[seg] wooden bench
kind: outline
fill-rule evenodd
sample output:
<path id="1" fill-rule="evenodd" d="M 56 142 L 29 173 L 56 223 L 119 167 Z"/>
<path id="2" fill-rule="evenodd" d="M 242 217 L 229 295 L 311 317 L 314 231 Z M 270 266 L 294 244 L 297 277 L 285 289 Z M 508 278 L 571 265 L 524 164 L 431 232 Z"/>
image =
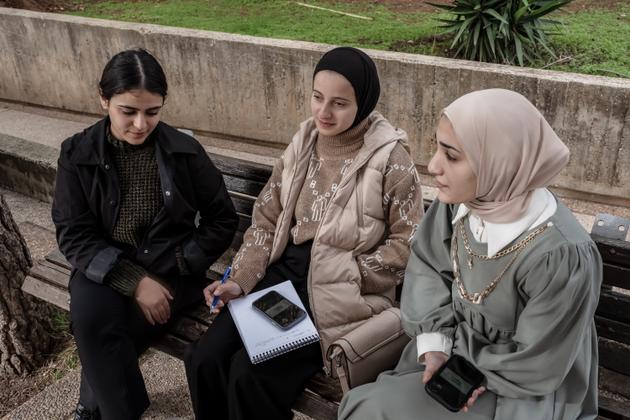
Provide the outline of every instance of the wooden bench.
<path id="1" fill-rule="evenodd" d="M 597 243 L 605 263 L 604 270 L 604 283 L 596 317 L 596 323 L 599 335 L 600 367 L 600 418 L 609 420 L 630 419 L 630 244 L 622 238 L 619 226 L 625 226 L 626 232 L 630 225 L 630 221 L 605 215 L 599 215 L 591 236 Z M 238 231 L 230 249 L 210 268 L 209 277 L 215 279 L 219 278 L 225 267 L 242 242 L 243 232 L 250 226 L 252 208 L 256 197 L 263 187 L 271 173 L 271 167 L 220 155 L 210 154 L 211 159 L 224 175 L 224 179 L 240 218 Z M 25 280 L 22 289 L 27 292 L 66 310 L 69 306 L 68 285 L 70 266 L 57 249 L 34 265 Z M 317 419 L 335 419 L 338 406 L 342 394 L 338 382 L 320 373 L 311 380 L 295 405 L 295 410 Z M 180 359 L 187 344 L 202 334 L 211 322 L 207 307 L 200 305 L 179 318 L 168 334 L 155 344 L 156 348 Z"/>
<path id="2" fill-rule="evenodd" d="M 630 224 L 630 220 L 599 213 L 596 218 L 591 234 L 598 247 L 604 263 L 601 293 L 595 319 L 599 340 L 599 358 L 600 418 L 613 420 L 622 419 L 630 419 L 630 242 L 625 240 Z"/>

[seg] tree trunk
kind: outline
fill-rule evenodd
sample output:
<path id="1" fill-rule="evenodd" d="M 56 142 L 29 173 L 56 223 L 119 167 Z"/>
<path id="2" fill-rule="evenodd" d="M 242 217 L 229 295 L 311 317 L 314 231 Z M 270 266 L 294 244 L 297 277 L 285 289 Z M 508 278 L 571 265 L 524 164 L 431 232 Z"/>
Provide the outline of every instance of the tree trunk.
<path id="1" fill-rule="evenodd" d="M 39 366 L 50 352 L 54 343 L 52 335 L 51 311 L 49 306 L 33 297 L 22 292 L 21 288 L 24 278 L 32 264 L 30 254 L 25 241 L 21 235 L 6 203 L 4 197 L 0 194 L 0 375 L 18 375 L 23 376 Z"/>

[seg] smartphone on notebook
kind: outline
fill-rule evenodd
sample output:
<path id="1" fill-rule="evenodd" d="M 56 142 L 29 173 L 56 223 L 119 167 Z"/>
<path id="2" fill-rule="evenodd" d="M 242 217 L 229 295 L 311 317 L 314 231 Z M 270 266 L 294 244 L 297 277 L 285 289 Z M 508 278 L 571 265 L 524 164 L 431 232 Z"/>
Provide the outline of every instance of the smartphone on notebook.
<path id="1" fill-rule="evenodd" d="M 275 291 L 271 291 L 252 302 L 252 306 L 259 311 L 269 320 L 274 324 L 283 330 L 287 330 L 298 323 L 306 317 L 306 312 L 301 308 L 290 301 Z"/>
<path id="2" fill-rule="evenodd" d="M 450 411 L 457 412 L 463 408 L 475 389 L 482 385 L 485 376 L 473 365 L 464 358 L 458 355 L 452 355 L 431 378 L 425 386 L 426 393 L 436 400 Z"/>

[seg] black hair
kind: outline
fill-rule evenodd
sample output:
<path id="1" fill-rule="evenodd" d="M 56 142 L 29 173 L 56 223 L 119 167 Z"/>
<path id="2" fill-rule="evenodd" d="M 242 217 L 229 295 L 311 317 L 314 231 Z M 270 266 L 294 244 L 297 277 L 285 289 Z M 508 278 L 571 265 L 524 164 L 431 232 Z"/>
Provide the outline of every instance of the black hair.
<path id="1" fill-rule="evenodd" d="M 136 89 L 143 89 L 155 94 L 160 94 L 165 100 L 167 93 L 167 84 L 166 77 L 162 68 L 156 58 L 144 49 L 139 48 L 122 51 L 113 56 L 106 65 L 103 71 L 99 85 L 100 94 L 104 99 L 109 100 L 115 95 Z"/>

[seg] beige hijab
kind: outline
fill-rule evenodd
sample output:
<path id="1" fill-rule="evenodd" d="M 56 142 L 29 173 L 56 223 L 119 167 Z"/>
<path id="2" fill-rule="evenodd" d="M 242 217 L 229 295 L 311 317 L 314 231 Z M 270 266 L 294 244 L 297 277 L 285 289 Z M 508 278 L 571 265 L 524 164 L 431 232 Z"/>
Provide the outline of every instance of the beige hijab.
<path id="1" fill-rule="evenodd" d="M 449 119 L 477 178 L 476 198 L 464 204 L 475 214 L 484 220 L 493 223 L 506 223 L 515 221 L 525 215 L 534 189 L 548 186 L 569 160 L 569 151 L 539 111 L 523 96 L 513 91 L 501 89 L 489 89 L 469 93 L 457 99 L 443 110 L 443 114 Z"/>

